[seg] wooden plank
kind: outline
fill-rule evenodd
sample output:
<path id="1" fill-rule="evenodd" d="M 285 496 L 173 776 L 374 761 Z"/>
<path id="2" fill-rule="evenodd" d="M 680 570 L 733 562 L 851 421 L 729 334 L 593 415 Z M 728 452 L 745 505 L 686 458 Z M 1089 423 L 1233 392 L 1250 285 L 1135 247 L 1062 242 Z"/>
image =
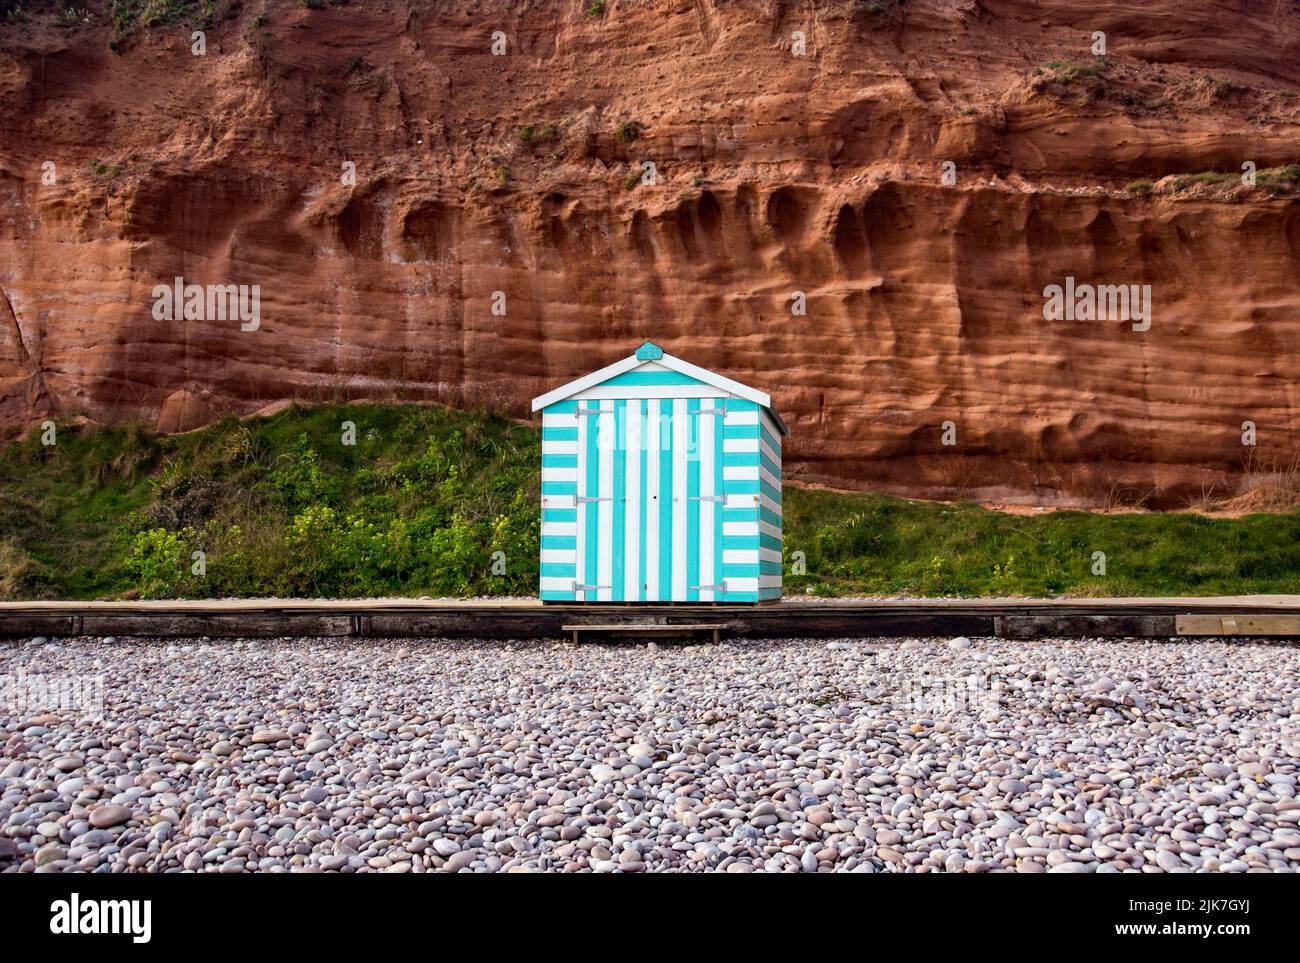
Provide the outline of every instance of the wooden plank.
<path id="1" fill-rule="evenodd" d="M 944 612 L 924 612 L 900 613 L 864 611 L 835 613 L 815 610 L 807 612 L 775 611 L 765 610 L 731 616 L 737 625 L 733 635 L 754 638 L 855 638 L 947 635 L 990 636 L 994 635 L 994 617 L 990 615 L 951 614 Z"/>
<path id="2" fill-rule="evenodd" d="M 717 629 L 735 629 L 735 623 L 664 623 L 626 622 L 624 623 L 576 623 L 563 625 L 562 630 L 568 632 L 577 630 L 582 631 L 615 633 L 622 632 L 645 632 L 653 634 L 659 633 L 705 631 Z"/>
<path id="3" fill-rule="evenodd" d="M 563 637 L 562 625 L 565 620 L 563 613 L 534 611 L 511 613 L 487 612 L 417 613 L 372 613 L 361 616 L 361 626 L 355 634 L 362 636 L 386 637 L 439 638 L 527 639 Z"/>
<path id="4" fill-rule="evenodd" d="M 1178 635 L 1199 636 L 1252 636 L 1275 637 L 1300 637 L 1300 616 L 1290 615 L 1247 614 L 1184 614 L 1176 617 L 1176 631 Z"/>
<path id="5" fill-rule="evenodd" d="M 331 616 L 315 614 L 263 613 L 242 612 L 228 615 L 141 614 L 119 615 L 87 614 L 83 619 L 79 635 L 173 638 L 226 637 L 268 638 L 273 637 L 345 637 L 352 634 L 352 621 L 347 615 Z"/>
<path id="6" fill-rule="evenodd" d="M 0 636 L 9 638 L 42 636 L 49 637 L 64 637 L 76 634 L 77 617 L 69 615 L 6 615 L 0 619 Z"/>
<path id="7" fill-rule="evenodd" d="M 1171 615 L 1110 614 L 1101 615 L 1089 614 L 1055 615 L 1044 613 L 1026 616 L 1000 616 L 997 620 L 997 634 L 1005 638 L 1029 640 L 1047 638 L 1118 637 L 1156 638 L 1175 636 L 1175 619 Z"/>

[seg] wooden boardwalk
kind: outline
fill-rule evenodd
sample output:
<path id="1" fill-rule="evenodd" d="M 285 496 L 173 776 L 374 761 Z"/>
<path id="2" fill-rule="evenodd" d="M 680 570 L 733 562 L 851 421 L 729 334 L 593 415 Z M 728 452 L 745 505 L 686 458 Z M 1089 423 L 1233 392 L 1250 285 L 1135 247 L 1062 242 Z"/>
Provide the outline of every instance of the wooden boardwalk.
<path id="1" fill-rule="evenodd" d="M 277 600 L 273 599 L 103 602 L 0 602 L 0 637 L 242 637 L 425 637 L 494 639 L 569 638 L 576 624 L 726 625 L 732 635 L 748 638 L 826 638 L 960 635 L 1025 639 L 1044 637 L 1127 637 L 1167 639 L 1219 636 L 1300 638 L 1300 595 L 1186 598 L 861 600 L 792 600 L 758 606 L 698 605 L 543 604 L 534 600 Z"/>

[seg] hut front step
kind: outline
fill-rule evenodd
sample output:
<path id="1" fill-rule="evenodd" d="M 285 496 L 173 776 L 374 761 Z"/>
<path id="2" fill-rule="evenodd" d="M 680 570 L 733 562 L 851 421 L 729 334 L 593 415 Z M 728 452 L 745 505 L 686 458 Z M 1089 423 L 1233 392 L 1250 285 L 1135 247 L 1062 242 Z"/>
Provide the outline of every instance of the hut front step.
<path id="1" fill-rule="evenodd" d="M 657 621 L 637 623 L 631 622 L 601 624 L 597 623 L 569 624 L 563 625 L 563 631 L 572 633 L 573 643 L 580 643 L 582 634 L 630 637 L 643 637 L 658 636 L 691 638 L 701 635 L 710 635 L 714 643 L 719 642 L 723 632 L 733 631 L 738 626 L 734 623 L 670 623 Z"/>

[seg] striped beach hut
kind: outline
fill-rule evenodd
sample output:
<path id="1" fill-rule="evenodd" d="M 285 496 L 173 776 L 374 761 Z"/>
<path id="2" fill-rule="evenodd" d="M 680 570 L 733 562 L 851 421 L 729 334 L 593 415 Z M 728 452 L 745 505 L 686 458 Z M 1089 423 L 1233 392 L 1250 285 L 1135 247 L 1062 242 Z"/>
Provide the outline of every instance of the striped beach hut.
<path id="1" fill-rule="evenodd" d="M 648 341 L 631 356 L 533 399 L 532 410 L 542 412 L 542 499 L 540 595 L 545 602 L 753 603 L 781 598 L 781 449 L 787 428 L 764 393 L 667 354 Z"/>

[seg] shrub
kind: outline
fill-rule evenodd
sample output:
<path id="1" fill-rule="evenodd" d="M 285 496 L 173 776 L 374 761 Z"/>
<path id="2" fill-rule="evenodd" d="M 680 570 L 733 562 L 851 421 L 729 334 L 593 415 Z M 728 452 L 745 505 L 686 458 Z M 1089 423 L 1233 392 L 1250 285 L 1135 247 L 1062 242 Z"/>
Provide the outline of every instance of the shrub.
<path id="1" fill-rule="evenodd" d="M 1263 170 L 1257 172 L 1256 184 L 1261 189 L 1271 193 L 1290 193 L 1300 189 L 1300 165 L 1293 164 L 1283 167 L 1271 168 Z"/>
<path id="2" fill-rule="evenodd" d="M 140 595 L 145 598 L 174 596 L 182 594 L 191 577 L 189 540 L 194 534 L 192 528 L 178 534 L 161 527 L 138 532 L 131 541 L 130 548 L 126 561 L 126 569 L 136 582 Z"/>
<path id="3" fill-rule="evenodd" d="M 329 594 L 341 584 L 369 582 L 369 552 L 365 543 L 373 537 L 373 529 L 362 520 L 352 516 L 342 516 L 328 505 L 309 505 L 294 517 L 285 536 L 285 540 L 292 553 L 289 583 L 297 594 Z"/>
<path id="4" fill-rule="evenodd" d="M 269 486 L 274 496 L 282 506 L 294 513 L 316 504 L 332 504 L 338 500 L 338 486 L 336 478 L 328 476 L 321 468 L 319 455 L 310 442 L 306 433 L 301 433 L 290 448 L 271 472 L 268 479 Z"/>
<path id="5" fill-rule="evenodd" d="M 1206 171 L 1192 174 L 1182 175 L 1175 179 L 1174 185 L 1177 190 L 1184 190 L 1198 184 L 1204 184 L 1212 186 L 1217 186 L 1240 183 L 1240 175 L 1229 172 Z"/>
<path id="6" fill-rule="evenodd" d="M 488 576 L 488 584 L 496 593 L 531 594 L 534 587 L 540 548 L 540 516 L 531 500 L 521 491 L 516 491 L 508 510 L 493 519 L 489 548 L 491 552 L 504 552 L 506 569 L 504 576 Z"/>
<path id="7" fill-rule="evenodd" d="M 134 27 L 150 27 L 174 23 L 186 16 L 196 5 L 196 0 L 112 0 L 109 11 L 115 35 L 120 36 Z"/>
<path id="8" fill-rule="evenodd" d="M 545 123 L 540 125 L 527 124 L 518 127 L 518 135 L 520 140 L 527 144 L 543 144 L 558 141 L 559 133 L 557 126 L 553 123 Z"/>
<path id="9" fill-rule="evenodd" d="M 471 587 L 482 578 L 487 568 L 488 557 L 484 550 L 483 530 L 458 517 L 450 525 L 436 531 L 427 548 L 429 558 L 428 585 L 431 591 L 438 594 L 456 596 L 471 594 Z"/>
<path id="10" fill-rule="evenodd" d="M 1108 68 L 1107 62 L 1100 57 L 1091 62 L 1083 61 L 1051 61 L 1046 66 L 1052 73 L 1051 79 L 1063 84 L 1069 84 L 1081 78 L 1097 78 L 1102 76 Z"/>

